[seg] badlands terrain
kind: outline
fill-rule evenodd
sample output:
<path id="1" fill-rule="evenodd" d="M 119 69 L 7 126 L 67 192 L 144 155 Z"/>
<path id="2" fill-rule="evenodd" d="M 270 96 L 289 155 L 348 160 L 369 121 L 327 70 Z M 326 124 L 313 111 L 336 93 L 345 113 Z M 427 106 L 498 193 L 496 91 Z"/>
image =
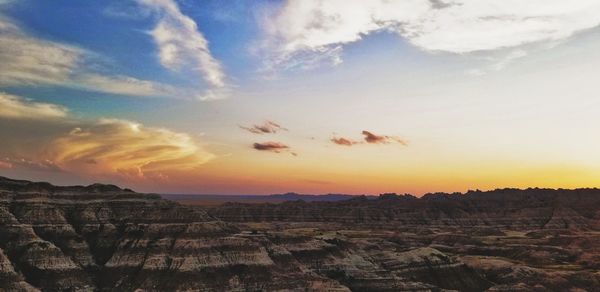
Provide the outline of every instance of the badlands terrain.
<path id="1" fill-rule="evenodd" d="M 229 203 L 205 206 L 180 204 L 152 194 L 142 194 L 110 185 L 59 187 L 50 184 L 0 178 L 0 291 L 598 291 L 600 284 L 600 189 L 559 190 L 539 189 L 508 189 L 460 194 L 428 194 L 420 198 L 407 195 L 385 194 L 375 198 L 357 197 L 340 201 L 291 201 L 279 203 Z"/>

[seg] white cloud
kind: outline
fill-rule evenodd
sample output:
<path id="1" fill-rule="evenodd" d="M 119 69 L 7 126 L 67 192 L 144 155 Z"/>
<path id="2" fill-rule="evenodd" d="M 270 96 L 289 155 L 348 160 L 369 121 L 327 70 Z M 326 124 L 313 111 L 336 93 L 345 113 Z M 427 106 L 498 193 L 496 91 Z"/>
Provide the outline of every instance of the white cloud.
<path id="1" fill-rule="evenodd" d="M 461 54 L 518 47 L 537 43 L 561 41 L 580 31 L 598 26 L 600 22 L 600 2 L 596 0 L 576 0 L 572 1 L 552 0 L 447 0 L 406 0 L 400 1 L 378 0 L 367 1 L 359 0 L 288 0 L 282 7 L 266 17 L 263 22 L 266 38 L 264 46 L 272 55 L 267 66 L 284 67 L 294 63 L 314 62 L 315 58 L 320 58 L 324 55 L 328 55 L 339 63 L 341 46 L 358 41 L 365 36 L 378 31 L 389 31 L 397 34 L 419 48 L 428 51 L 437 51 Z"/>
<path id="2" fill-rule="evenodd" d="M 227 87 L 225 79 L 226 78 L 221 65 L 212 55 L 208 46 L 208 42 L 199 30 L 195 21 L 181 12 L 174 0 L 137 0 L 137 2 L 147 7 L 154 9 L 159 15 L 159 20 L 155 28 L 150 32 L 158 48 L 158 57 L 160 62 L 164 67 L 175 71 L 180 70 L 188 64 L 192 63 L 192 68 L 185 68 L 200 71 L 201 77 L 210 88 L 207 93 L 202 95 L 200 99 L 212 99 L 219 98 L 221 94 L 226 93 L 222 90 Z"/>
<path id="3" fill-rule="evenodd" d="M 58 105 L 46 103 L 35 102 L 13 95 L 0 92 L 0 118 L 17 119 L 54 119 L 66 117 L 68 113 L 67 109 Z"/>
<path id="4" fill-rule="evenodd" d="M 95 73 L 86 63 L 92 53 L 74 46 L 51 41 L 42 40 L 28 35 L 21 30 L 14 22 L 0 14 L 0 86 L 61 86 L 122 95 L 141 96 L 186 97 L 188 92 L 158 82 L 143 80 L 128 76 L 116 75 L 106 75 Z"/>
<path id="5" fill-rule="evenodd" d="M 89 73 L 87 74 L 81 74 L 80 76 L 74 77 L 75 81 L 74 87 L 80 86 L 84 89 L 90 89 L 115 94 L 135 96 L 158 96 L 181 97 L 185 97 L 185 92 L 172 86 L 156 82 L 146 80 L 142 80 L 127 76 L 120 75 L 110 76 Z"/>
<path id="6" fill-rule="evenodd" d="M 81 59 L 84 51 L 75 47 L 62 44 L 35 39 L 26 35 L 12 22 L 0 15 L 0 85 L 29 85 L 48 84 L 52 85 L 63 84 L 69 81 L 71 75 L 80 65 Z"/>

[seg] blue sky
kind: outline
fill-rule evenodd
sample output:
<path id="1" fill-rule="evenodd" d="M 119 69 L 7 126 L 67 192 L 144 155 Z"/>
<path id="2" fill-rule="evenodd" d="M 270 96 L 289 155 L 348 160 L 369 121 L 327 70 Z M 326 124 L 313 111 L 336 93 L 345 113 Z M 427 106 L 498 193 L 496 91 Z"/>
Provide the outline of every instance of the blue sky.
<path id="1" fill-rule="evenodd" d="M 88 61 L 98 70 L 110 75 L 126 75 L 145 80 L 161 81 L 177 85 L 183 85 L 198 81 L 188 76 L 171 72 L 161 67 L 155 56 L 156 48 L 148 32 L 153 26 L 155 20 L 149 12 L 144 12 L 135 2 L 113 1 L 59 1 L 55 2 L 33 1 L 21 1 L 7 6 L 7 15 L 17 21 L 30 35 L 47 40 L 70 44 L 91 52 Z M 195 16 L 204 33 L 210 40 L 210 48 L 231 74 L 230 78 L 240 81 L 257 70 L 257 61 L 247 49 L 247 45 L 257 35 L 254 16 L 244 8 L 249 6 L 240 1 L 240 5 L 229 4 L 225 6 L 216 1 L 201 1 L 192 4 L 181 5 L 182 10 L 191 16 Z M 16 88 L 8 90 L 34 97 L 41 100 L 54 101 L 90 114 L 107 113 L 115 109 L 115 104 L 138 106 L 139 102 L 135 100 L 128 101 L 110 94 L 104 94 L 87 90 L 72 90 L 55 87 L 51 88 Z M 80 104 L 79 99 L 88 97 L 96 101 L 93 108 Z M 143 103 L 156 102 L 159 107 L 165 101 L 149 99 Z M 221 15 L 226 13 L 234 14 L 227 17 Z M 258 1 L 252 5 L 261 5 Z M 230 7 L 237 7 L 233 12 Z"/>
<path id="2" fill-rule="evenodd" d="M 0 141 L 0 175 L 53 180 L 59 183 L 111 182 L 147 191 L 232 193 L 311 192 L 395 192 L 458 191 L 475 188 L 546 186 L 551 187 L 599 186 L 600 160 L 596 150 L 600 143 L 590 133 L 599 123 L 598 85 L 600 4 L 595 0 L 557 1 L 444 0 L 376 1 L 309 0 L 303 1 L 195 1 L 189 0 L 59 1 L 9 0 L 0 2 Z"/>

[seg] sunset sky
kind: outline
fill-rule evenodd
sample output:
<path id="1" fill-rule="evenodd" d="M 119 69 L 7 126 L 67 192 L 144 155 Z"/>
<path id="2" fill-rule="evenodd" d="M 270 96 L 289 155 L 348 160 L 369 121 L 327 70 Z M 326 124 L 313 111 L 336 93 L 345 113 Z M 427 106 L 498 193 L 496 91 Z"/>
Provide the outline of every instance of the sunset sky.
<path id="1" fill-rule="evenodd" d="M 48 181 L 58 184 L 112 183 L 146 192 L 222 194 L 266 194 L 282 192 L 372 194 L 389 192 L 421 194 L 436 191 L 460 191 L 506 187 L 600 187 L 600 0 L 391 0 L 254 0 L 118 0 L 96 1 L 60 0 L 0 0 L 0 175 L 13 178 Z"/>

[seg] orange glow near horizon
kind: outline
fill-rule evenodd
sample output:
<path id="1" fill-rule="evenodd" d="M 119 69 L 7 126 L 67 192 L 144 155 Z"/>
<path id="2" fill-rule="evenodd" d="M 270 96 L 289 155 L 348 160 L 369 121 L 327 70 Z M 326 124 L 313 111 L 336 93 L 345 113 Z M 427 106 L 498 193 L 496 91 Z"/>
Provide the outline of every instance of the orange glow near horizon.
<path id="1" fill-rule="evenodd" d="M 377 194 L 389 192 L 408 193 L 419 196 L 429 192 L 463 192 L 476 189 L 487 190 L 510 187 L 519 188 L 539 187 L 544 188 L 565 188 L 600 187 L 600 171 L 576 165 L 559 164 L 551 165 L 529 164 L 517 161 L 511 162 L 471 162 L 439 164 L 432 162 L 425 162 L 418 167 L 405 165 L 376 163 L 368 164 L 331 158 L 326 163 L 322 164 L 309 158 L 300 159 L 291 155 L 285 156 L 276 155 L 267 158 L 255 155 L 249 155 L 239 159 L 234 155 L 215 159 L 191 171 L 171 173 L 166 180 L 150 182 L 146 181 L 130 182 L 134 188 L 145 191 L 177 193 L 226 194 L 268 194 L 292 192 L 314 194 L 336 193 L 353 194 Z"/>

